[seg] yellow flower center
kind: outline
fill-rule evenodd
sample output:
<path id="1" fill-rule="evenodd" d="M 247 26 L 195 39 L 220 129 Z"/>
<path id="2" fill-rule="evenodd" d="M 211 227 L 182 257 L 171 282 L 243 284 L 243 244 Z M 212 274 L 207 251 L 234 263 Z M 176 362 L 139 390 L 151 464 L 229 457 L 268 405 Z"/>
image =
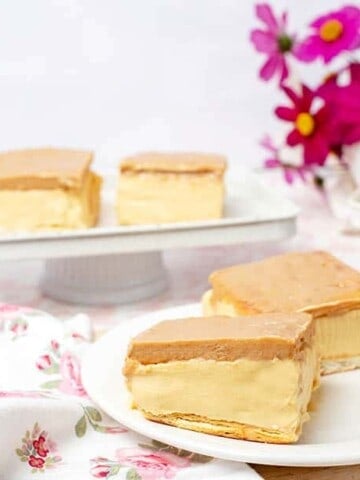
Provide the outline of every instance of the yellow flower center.
<path id="1" fill-rule="evenodd" d="M 314 119 L 309 113 L 303 112 L 297 115 L 295 122 L 296 127 L 300 134 L 304 136 L 310 136 L 313 132 L 315 127 L 315 123 Z"/>
<path id="2" fill-rule="evenodd" d="M 339 20 L 335 19 L 331 19 L 325 22 L 324 22 L 320 28 L 319 34 L 321 39 L 327 42 L 332 42 L 338 39 L 341 35 L 343 31 L 343 25 Z"/>

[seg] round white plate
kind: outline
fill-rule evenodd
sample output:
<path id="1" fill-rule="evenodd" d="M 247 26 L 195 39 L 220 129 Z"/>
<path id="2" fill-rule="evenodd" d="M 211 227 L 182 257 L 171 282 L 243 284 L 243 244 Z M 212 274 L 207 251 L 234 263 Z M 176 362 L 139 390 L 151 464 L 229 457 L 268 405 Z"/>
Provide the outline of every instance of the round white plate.
<path id="1" fill-rule="evenodd" d="M 156 440 L 198 453 L 229 460 L 262 464 L 292 466 L 326 466 L 360 464 L 360 370 L 323 377 L 320 389 L 315 393 L 314 406 L 310 421 L 305 424 L 303 435 L 296 445 L 273 445 L 230 439 L 194 432 L 160 424 L 146 420 L 138 411 L 130 409 L 130 400 L 122 374 L 122 368 L 130 338 L 161 320 L 200 315 L 200 307 L 196 304 L 167 309 L 132 319 L 123 323 L 106 334 L 90 348 L 83 359 L 82 372 L 83 383 L 90 397 L 109 415 L 130 429 Z"/>

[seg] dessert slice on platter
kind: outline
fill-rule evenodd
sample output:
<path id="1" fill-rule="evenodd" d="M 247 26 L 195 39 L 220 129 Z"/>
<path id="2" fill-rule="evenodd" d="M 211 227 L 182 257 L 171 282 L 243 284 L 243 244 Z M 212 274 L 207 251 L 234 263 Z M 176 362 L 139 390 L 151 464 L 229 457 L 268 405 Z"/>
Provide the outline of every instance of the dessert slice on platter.
<path id="1" fill-rule="evenodd" d="M 203 315 L 228 315 L 235 316 L 261 313 L 284 312 L 308 312 L 316 319 L 317 341 L 322 361 L 322 373 L 328 373 L 360 367 L 360 273 L 326 252 L 315 251 L 304 253 L 288 253 L 247 264 L 238 265 L 213 272 L 210 276 L 211 290 L 203 295 Z"/>
<path id="2" fill-rule="evenodd" d="M 319 373 L 318 355 L 314 343 L 314 324 L 311 316 L 305 313 L 283 314 L 279 313 L 234 318 L 228 317 L 187 318 L 161 322 L 135 337 L 130 344 L 124 368 L 124 373 L 134 406 L 148 419 L 186 429 L 227 437 L 273 443 L 291 443 L 297 441 L 301 433 L 303 422 L 308 419 L 308 407 L 313 389 L 318 385 Z"/>
<path id="3" fill-rule="evenodd" d="M 93 158 L 92 152 L 75 150 L 46 148 L 12 151 L 0 153 L 0 229 L 8 231 L 23 231 L 88 228 L 96 224 L 99 213 L 101 178 L 89 169 Z"/>
<path id="4" fill-rule="evenodd" d="M 141 224 L 179 222 L 215 219 L 222 217 L 224 198 L 224 174 L 226 167 L 226 159 L 222 155 L 195 153 L 143 153 L 124 159 L 120 165 L 120 175 L 117 200 L 117 211 L 118 223 L 130 225 Z"/>

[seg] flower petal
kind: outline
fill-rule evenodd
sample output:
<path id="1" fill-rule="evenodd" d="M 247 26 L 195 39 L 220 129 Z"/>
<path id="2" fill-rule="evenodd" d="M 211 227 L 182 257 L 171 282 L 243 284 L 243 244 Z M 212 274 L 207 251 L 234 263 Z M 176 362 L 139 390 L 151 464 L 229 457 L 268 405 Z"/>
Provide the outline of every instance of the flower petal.
<path id="1" fill-rule="evenodd" d="M 299 130 L 293 129 L 288 135 L 286 140 L 288 145 L 291 146 L 295 146 L 302 143 L 303 138 L 299 132 L 297 131 Z"/>
<path id="2" fill-rule="evenodd" d="M 289 70 L 284 56 L 281 58 L 282 64 L 281 69 L 282 67 L 282 69 L 279 82 L 281 87 L 282 83 L 283 85 L 284 80 L 286 80 L 288 78 L 289 74 Z"/>
<path id="3" fill-rule="evenodd" d="M 274 143 L 272 139 L 269 135 L 265 135 L 261 140 L 259 143 L 263 148 L 273 153 L 275 153 L 277 152 L 277 148 Z"/>
<path id="4" fill-rule="evenodd" d="M 283 84 L 282 88 L 283 90 L 290 99 L 294 104 L 296 106 L 299 101 L 299 98 L 296 92 L 287 86 Z"/>
<path id="5" fill-rule="evenodd" d="M 279 167 L 281 164 L 278 159 L 272 158 L 274 159 L 268 159 L 264 161 L 264 167 L 270 169 Z"/>
<path id="6" fill-rule="evenodd" d="M 296 170 L 297 175 L 298 175 L 303 182 L 306 183 L 306 169 L 303 167 L 298 167 Z"/>
<path id="7" fill-rule="evenodd" d="M 276 73 L 276 71 L 279 65 L 279 59 L 277 55 L 273 55 L 268 58 L 268 59 L 264 64 L 261 69 L 260 72 L 260 76 L 263 80 L 267 81 L 271 79 Z"/>
<path id="8" fill-rule="evenodd" d="M 360 142 L 360 124 L 356 124 L 348 128 L 346 132 L 344 133 L 343 138 L 343 143 L 347 145 L 351 145 L 355 143 Z"/>
<path id="9" fill-rule="evenodd" d="M 292 184 L 294 179 L 292 169 L 286 168 L 284 168 L 283 171 L 284 176 L 285 180 L 288 184 Z"/>
<path id="10" fill-rule="evenodd" d="M 299 60 L 303 62 L 308 63 L 312 62 L 319 56 L 321 49 L 319 46 L 318 35 L 311 35 L 306 39 L 299 43 L 294 47 L 293 52 L 294 56 Z"/>
<path id="11" fill-rule="evenodd" d="M 277 51 L 278 47 L 277 45 L 277 41 L 273 34 L 272 35 L 269 31 L 265 31 L 257 29 L 252 31 L 250 35 L 250 39 L 253 44 L 258 52 L 270 54 Z"/>
<path id="12" fill-rule="evenodd" d="M 351 79 L 354 81 L 360 82 L 360 63 L 352 63 L 350 66 Z"/>
<path id="13" fill-rule="evenodd" d="M 255 8 L 256 12 L 256 16 L 265 23 L 272 32 L 277 33 L 279 29 L 279 26 L 276 18 L 271 8 L 268 4 L 262 3 L 264 4 L 257 4 Z"/>
<path id="14" fill-rule="evenodd" d="M 309 111 L 313 100 L 314 98 L 314 94 L 312 90 L 304 84 L 302 86 L 302 90 L 301 109 L 303 111 Z"/>
<path id="15" fill-rule="evenodd" d="M 296 110 L 292 108 L 281 106 L 280 106 L 275 109 L 275 113 L 277 117 L 285 121 L 289 121 L 294 122 L 296 118 L 297 114 Z"/>
<path id="16" fill-rule="evenodd" d="M 283 12 L 280 18 L 279 25 L 281 29 L 281 30 L 285 30 L 287 24 L 288 16 L 287 11 Z"/>
<path id="17" fill-rule="evenodd" d="M 304 161 L 305 165 L 324 165 L 326 158 L 330 152 L 330 148 L 326 140 L 323 136 L 318 134 L 314 136 L 307 141 L 304 142 Z"/>

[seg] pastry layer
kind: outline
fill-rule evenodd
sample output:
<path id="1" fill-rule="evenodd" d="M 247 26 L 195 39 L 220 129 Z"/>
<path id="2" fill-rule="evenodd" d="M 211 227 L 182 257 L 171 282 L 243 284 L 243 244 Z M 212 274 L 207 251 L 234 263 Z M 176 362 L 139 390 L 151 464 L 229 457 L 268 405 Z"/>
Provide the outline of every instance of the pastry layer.
<path id="1" fill-rule="evenodd" d="M 99 212 L 99 198 L 101 183 L 101 178 L 89 171 L 85 176 L 81 189 L 64 189 L 60 188 L 15 190 L 0 189 L 0 229 L 16 231 L 51 229 L 63 229 L 86 228 L 92 226 L 96 223 Z"/>
<path id="2" fill-rule="evenodd" d="M 22 190 L 55 189 L 59 188 L 68 189 L 78 189 L 82 188 L 86 176 L 93 156 L 92 152 L 75 150 L 63 149 L 44 148 L 40 149 L 31 149 L 5 152 L 0 154 L 0 190 Z"/>
<path id="3" fill-rule="evenodd" d="M 122 161 L 120 165 L 121 172 L 160 172 L 167 173 L 171 172 L 180 173 L 214 173 L 219 175 L 223 174 L 226 168 L 226 159 L 223 155 L 195 153 L 170 153 L 149 152 L 135 155 L 127 158 Z"/>
<path id="4" fill-rule="evenodd" d="M 117 203 L 117 216 L 119 224 L 129 224 L 164 223 L 213 219 L 220 218 L 223 213 L 224 187 L 222 175 L 215 173 L 177 173 L 155 172 L 126 172 L 121 173 L 118 190 Z"/>
<path id="5" fill-rule="evenodd" d="M 213 434 L 260 441 L 283 443 L 296 441 L 301 431 L 302 423 L 308 418 L 307 409 L 313 387 L 318 384 L 318 365 L 317 354 L 313 348 L 306 348 L 302 361 L 287 359 L 259 360 L 241 359 L 231 362 L 199 359 L 144 365 L 133 359 L 128 359 L 125 370 L 127 376 L 129 389 L 133 397 L 134 406 L 142 410 L 146 416 L 157 421 Z"/>
<path id="6" fill-rule="evenodd" d="M 195 358 L 232 361 L 243 357 L 248 359 L 259 360 L 298 358 L 302 357 L 305 346 L 310 344 L 314 335 L 314 325 L 310 315 L 302 313 L 292 314 L 268 314 L 236 318 L 214 316 L 207 318 L 199 317 L 165 321 L 161 322 L 137 336 L 131 343 L 128 354 L 129 358 L 136 360 L 143 364 L 154 364 L 168 362 L 176 360 L 189 360 Z"/>
<path id="7" fill-rule="evenodd" d="M 221 420 L 215 420 L 195 415 L 181 415 L 177 414 L 159 415 L 155 415 L 149 412 L 143 411 L 143 415 L 150 420 L 180 428 L 191 430 L 203 433 L 225 437 L 260 442 L 280 444 L 289 443 L 293 443 L 297 441 L 299 434 L 292 432 L 280 432 L 277 430 L 263 428 L 235 422 L 229 422 Z"/>
<path id="8" fill-rule="evenodd" d="M 238 313 L 282 312 L 303 311 L 311 312 L 315 316 L 322 316 L 329 313 L 341 312 L 360 307 L 360 273 L 354 270 L 326 252 L 310 252 L 306 253 L 289 253 L 270 258 L 254 263 L 239 265 L 211 273 L 210 280 L 213 290 L 213 302 L 231 303 Z"/>

